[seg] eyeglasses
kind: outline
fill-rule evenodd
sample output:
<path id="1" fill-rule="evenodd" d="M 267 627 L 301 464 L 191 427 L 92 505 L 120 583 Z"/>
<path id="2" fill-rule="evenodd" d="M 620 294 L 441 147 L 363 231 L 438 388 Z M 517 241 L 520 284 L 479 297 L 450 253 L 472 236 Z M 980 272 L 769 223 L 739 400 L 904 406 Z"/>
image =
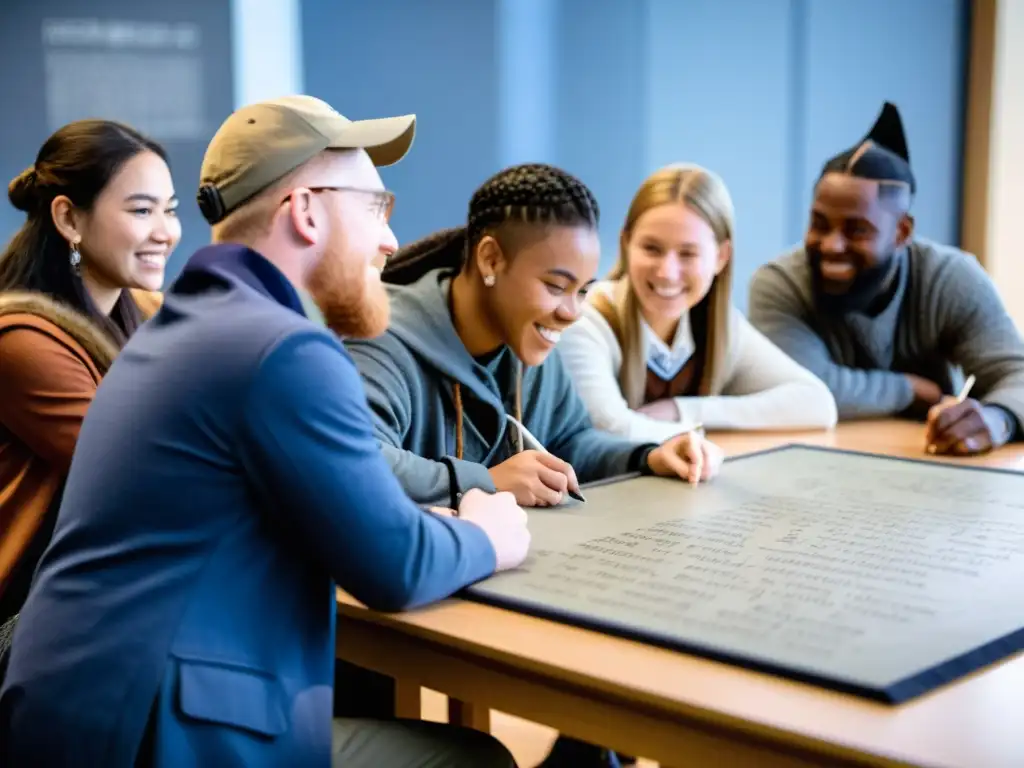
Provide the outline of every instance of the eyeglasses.
<path id="1" fill-rule="evenodd" d="M 369 195 L 374 199 L 371 208 L 376 216 L 382 221 L 386 222 L 391 220 L 391 213 L 394 209 L 394 192 L 387 189 L 367 189 L 357 186 L 309 186 L 309 191 L 321 191 L 326 189 L 333 191 L 349 191 L 358 195 Z"/>
<path id="2" fill-rule="evenodd" d="M 371 209 L 378 218 L 385 223 L 389 221 L 394 208 L 395 200 L 395 194 L 388 190 L 380 190 L 346 186 L 312 186 L 307 188 L 312 192 L 331 191 L 350 192 L 372 196 Z M 285 199 L 285 201 L 291 197 L 290 193 Z"/>

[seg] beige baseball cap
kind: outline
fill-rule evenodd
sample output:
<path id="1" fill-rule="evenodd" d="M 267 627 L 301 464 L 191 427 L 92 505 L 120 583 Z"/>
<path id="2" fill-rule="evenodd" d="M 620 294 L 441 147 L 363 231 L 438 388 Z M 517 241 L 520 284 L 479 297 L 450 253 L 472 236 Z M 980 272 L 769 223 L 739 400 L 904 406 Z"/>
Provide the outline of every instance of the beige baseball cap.
<path id="1" fill-rule="evenodd" d="M 326 149 L 364 149 L 376 166 L 386 166 L 397 162 L 408 152 L 414 138 L 416 117 L 411 115 L 356 121 L 349 120 L 320 99 L 306 95 L 291 95 L 242 107 L 230 115 L 220 127 L 209 144 L 202 163 L 198 200 L 200 209 L 209 223 L 216 223 L 249 199 Z"/>

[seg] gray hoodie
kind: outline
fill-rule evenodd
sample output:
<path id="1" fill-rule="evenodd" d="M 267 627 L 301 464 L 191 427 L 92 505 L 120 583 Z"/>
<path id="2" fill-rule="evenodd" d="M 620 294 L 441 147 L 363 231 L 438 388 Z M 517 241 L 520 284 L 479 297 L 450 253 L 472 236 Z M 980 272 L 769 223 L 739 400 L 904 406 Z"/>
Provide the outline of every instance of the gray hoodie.
<path id="1" fill-rule="evenodd" d="M 345 342 L 362 376 L 381 448 L 406 492 L 418 503 L 451 505 L 458 494 L 473 488 L 496 491 L 488 470 L 515 454 L 514 431 L 507 428 L 506 413 L 514 413 L 517 362 L 510 349 L 504 347 L 486 361 L 477 361 L 467 352 L 452 323 L 447 300 L 450 278 L 443 270 L 432 270 L 410 285 L 386 285 L 391 301 L 391 325 L 386 333 L 373 340 L 350 340 Z M 526 428 L 553 454 L 573 465 L 581 484 L 644 468 L 651 445 L 629 441 L 595 430 L 555 348 L 542 365 L 524 371 L 522 387 L 522 415 Z M 453 382 L 461 382 L 463 406 L 463 459 L 455 458 L 456 431 Z"/>

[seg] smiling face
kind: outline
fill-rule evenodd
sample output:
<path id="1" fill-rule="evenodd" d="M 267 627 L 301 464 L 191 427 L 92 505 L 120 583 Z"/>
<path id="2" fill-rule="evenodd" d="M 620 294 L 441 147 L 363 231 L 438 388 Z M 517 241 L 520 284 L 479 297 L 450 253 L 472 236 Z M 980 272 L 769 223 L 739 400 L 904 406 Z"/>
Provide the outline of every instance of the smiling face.
<path id="1" fill-rule="evenodd" d="M 884 188 L 877 182 L 839 173 L 826 173 L 818 183 L 812 207 L 810 224 L 805 237 L 805 249 L 814 273 L 817 290 L 822 301 L 839 309 L 856 309 L 868 302 L 881 292 L 892 270 L 893 255 L 908 239 L 912 231 L 912 221 L 906 212 L 906 196 L 900 187 Z"/>
<path id="2" fill-rule="evenodd" d="M 708 221 L 687 205 L 671 202 L 650 208 L 640 215 L 630 231 L 623 236 L 630 281 L 646 320 L 654 328 L 674 323 L 707 295 L 716 277 L 728 262 L 728 248 L 720 246 Z"/>
<path id="3" fill-rule="evenodd" d="M 83 277 L 101 286 L 109 288 L 138 288 L 156 292 L 162 287 L 167 260 L 181 238 L 181 226 L 177 216 L 177 200 L 168 166 L 156 153 L 145 151 L 131 157 L 116 173 L 98 196 L 92 208 L 81 216 L 79 228 Z"/>
<path id="4" fill-rule="evenodd" d="M 539 236 L 522 239 L 510 254 L 503 253 L 493 238 L 485 238 L 477 247 L 478 251 L 492 249 L 497 253 L 493 261 L 494 286 L 484 290 L 485 305 L 490 322 L 502 340 L 525 365 L 534 366 L 541 364 L 557 343 L 562 332 L 578 319 L 587 292 L 593 283 L 600 261 L 600 245 L 597 232 L 591 227 L 553 225 L 538 229 Z"/>

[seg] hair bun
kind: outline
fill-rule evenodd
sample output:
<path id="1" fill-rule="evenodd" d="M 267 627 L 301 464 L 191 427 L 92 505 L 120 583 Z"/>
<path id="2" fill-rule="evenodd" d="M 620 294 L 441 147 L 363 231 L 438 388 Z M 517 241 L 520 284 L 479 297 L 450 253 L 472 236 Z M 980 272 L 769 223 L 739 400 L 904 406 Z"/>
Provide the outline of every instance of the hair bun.
<path id="1" fill-rule="evenodd" d="M 38 201 L 38 193 L 37 174 L 34 166 L 30 166 L 11 181 L 8 188 L 9 201 L 18 209 L 27 213 L 33 211 Z"/>

